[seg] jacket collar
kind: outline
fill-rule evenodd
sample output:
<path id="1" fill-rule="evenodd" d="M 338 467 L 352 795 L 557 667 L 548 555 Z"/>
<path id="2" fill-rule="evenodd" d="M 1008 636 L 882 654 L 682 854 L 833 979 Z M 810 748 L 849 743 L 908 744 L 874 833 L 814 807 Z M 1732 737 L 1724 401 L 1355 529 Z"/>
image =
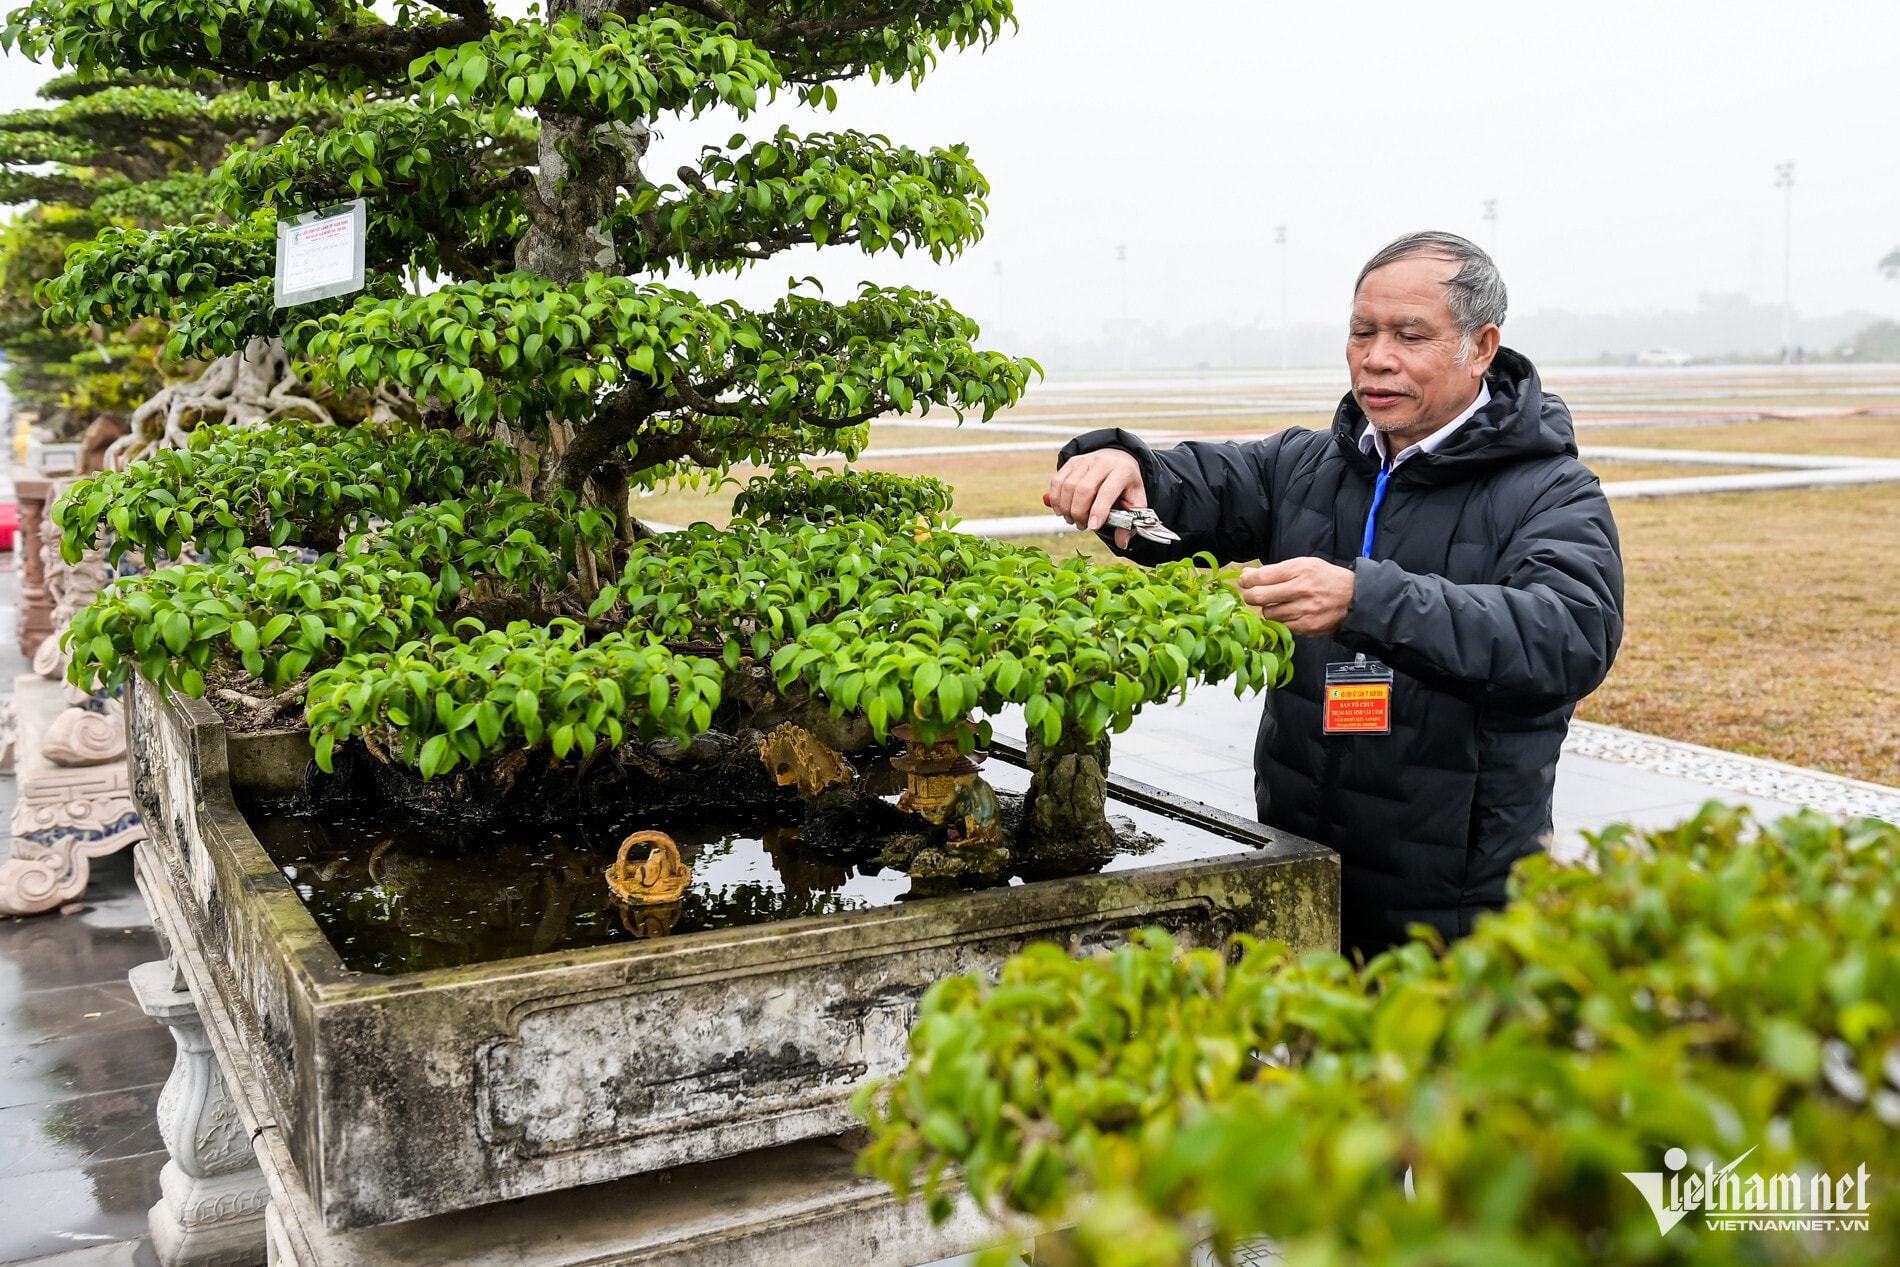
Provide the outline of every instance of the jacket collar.
<path id="1" fill-rule="evenodd" d="M 1545 392 L 1533 363 L 1512 349 L 1501 348 L 1484 380 L 1492 398 L 1434 451 L 1418 453 L 1395 470 L 1393 479 L 1408 484 L 1449 483 L 1471 478 L 1495 468 L 1531 459 L 1577 453 L 1572 423 L 1567 406 L 1560 397 Z M 1372 478 L 1381 466 L 1378 454 L 1361 451 L 1359 439 L 1369 421 L 1349 392 L 1336 409 L 1333 427 L 1335 441 L 1351 468 Z"/>

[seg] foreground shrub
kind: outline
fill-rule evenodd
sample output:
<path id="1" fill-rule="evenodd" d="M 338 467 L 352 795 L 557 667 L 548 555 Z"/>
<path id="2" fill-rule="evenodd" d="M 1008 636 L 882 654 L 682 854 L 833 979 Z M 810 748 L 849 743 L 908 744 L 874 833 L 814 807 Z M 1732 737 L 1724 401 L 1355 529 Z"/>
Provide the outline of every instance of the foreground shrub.
<path id="1" fill-rule="evenodd" d="M 1104 958 L 1077 961 L 1046 945 L 1009 960 L 995 979 L 954 978 L 927 995 L 903 1077 L 862 1097 L 874 1134 L 864 1165 L 906 1194 L 916 1186 L 947 1211 L 955 1172 L 986 1210 L 1039 1227 L 1075 1225 L 1055 1255 L 1102 1267 L 1182 1263 L 1205 1237 L 1224 1253 L 1251 1235 L 1275 1238 L 1290 1264 L 1874 1263 L 1900 1260 L 1893 1177 L 1900 1172 L 1900 948 L 1894 898 L 1900 828 L 1868 820 L 1842 826 L 1809 813 L 1764 826 L 1714 803 L 1678 829 L 1641 836 L 1616 828 L 1594 840 L 1589 867 L 1562 867 L 1540 856 L 1519 867 L 1514 905 L 1449 950 L 1416 941 L 1359 967 L 1332 953 L 1295 957 L 1279 943 L 1185 952 L 1152 931 Z M 1871 1177 L 1867 1191 L 1848 1185 L 1851 1215 L 1871 1219 L 1869 1231 L 1717 1231 L 1695 1212 L 1665 1232 L 1630 1175 L 1671 1175 L 1664 1156 L 1686 1149 L 1689 1175 L 1735 1162 L 1738 1180 L 1796 1174 L 1811 1205 L 1813 1175 Z"/>

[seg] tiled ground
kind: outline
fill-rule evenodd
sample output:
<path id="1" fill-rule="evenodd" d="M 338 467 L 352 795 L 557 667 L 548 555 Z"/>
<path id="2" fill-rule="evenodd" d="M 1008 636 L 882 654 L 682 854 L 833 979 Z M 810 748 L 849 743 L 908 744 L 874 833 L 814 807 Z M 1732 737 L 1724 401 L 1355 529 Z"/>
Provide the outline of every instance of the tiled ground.
<path id="1" fill-rule="evenodd" d="M 145 1237 L 147 1209 L 158 1199 L 158 1171 L 166 1159 L 154 1116 L 160 1089 L 174 1062 L 170 1032 L 148 1019 L 134 1002 L 125 975 L 132 966 L 159 957 L 149 918 L 132 881 L 129 856 L 122 853 L 97 866 L 81 912 L 0 921 L 0 1213 L 0 1262 L 31 1261 L 70 1267 L 96 1263 L 140 1261 L 121 1248 L 104 1257 L 105 1247 Z"/>

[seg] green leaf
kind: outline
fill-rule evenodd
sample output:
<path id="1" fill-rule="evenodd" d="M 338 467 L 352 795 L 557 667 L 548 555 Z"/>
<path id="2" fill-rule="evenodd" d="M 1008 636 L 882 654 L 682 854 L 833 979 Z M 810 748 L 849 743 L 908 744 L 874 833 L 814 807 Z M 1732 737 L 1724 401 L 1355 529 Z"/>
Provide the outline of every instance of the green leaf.
<path id="1" fill-rule="evenodd" d="M 447 735 L 439 734 L 430 738 L 423 744 L 418 761 L 418 770 L 425 780 L 432 779 L 435 775 L 444 771 L 456 759 Z"/>
<path id="2" fill-rule="evenodd" d="M 295 616 L 281 612 L 266 622 L 259 634 L 259 648 L 266 648 L 274 644 L 277 640 L 295 621 Z"/>
<path id="3" fill-rule="evenodd" d="M 166 613 L 160 618 L 159 625 L 160 634 L 167 648 L 175 655 L 182 654 L 191 641 L 191 622 L 189 616 L 182 612 L 174 610 Z"/>

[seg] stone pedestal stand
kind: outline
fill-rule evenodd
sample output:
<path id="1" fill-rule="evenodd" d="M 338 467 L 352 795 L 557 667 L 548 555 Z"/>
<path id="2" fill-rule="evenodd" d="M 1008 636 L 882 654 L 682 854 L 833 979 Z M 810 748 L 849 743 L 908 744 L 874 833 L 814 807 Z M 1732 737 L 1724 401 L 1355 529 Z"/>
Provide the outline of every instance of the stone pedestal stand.
<path id="1" fill-rule="evenodd" d="M 52 629 L 52 601 L 46 590 L 44 565 L 41 554 L 42 529 L 53 481 L 36 471 L 15 467 L 14 476 L 18 513 L 16 552 L 20 569 L 20 584 L 17 623 L 18 644 L 23 655 L 31 659 Z"/>
<path id="2" fill-rule="evenodd" d="M 146 1014 L 169 1028 L 177 1045 L 177 1061 L 157 1103 L 160 1132 L 171 1158 L 161 1170 L 161 1200 L 150 1211 L 149 1222 L 153 1243 L 163 1267 L 257 1267 L 266 1261 L 265 1209 L 270 1194 L 235 1104 L 215 1058 L 199 1010 L 167 961 L 155 961 L 132 968 L 129 977 L 135 996 Z"/>

